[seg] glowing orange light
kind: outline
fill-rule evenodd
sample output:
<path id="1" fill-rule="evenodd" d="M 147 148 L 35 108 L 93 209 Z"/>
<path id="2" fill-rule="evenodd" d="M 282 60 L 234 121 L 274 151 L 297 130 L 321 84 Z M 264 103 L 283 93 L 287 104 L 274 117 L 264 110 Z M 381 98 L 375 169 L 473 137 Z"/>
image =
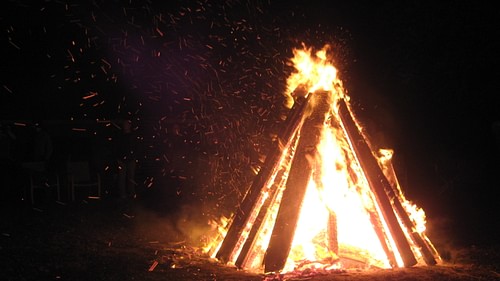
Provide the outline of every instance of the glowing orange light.
<path id="1" fill-rule="evenodd" d="M 329 109 L 321 126 L 321 137 L 313 152 L 307 159 L 312 163 L 313 169 L 300 210 L 299 217 L 289 255 L 282 272 L 308 268 L 336 269 L 344 267 L 344 260 L 354 261 L 367 267 L 387 268 L 404 265 L 394 239 L 391 235 L 388 224 L 381 215 L 381 208 L 352 147 L 352 141 L 348 137 L 342 124 L 338 109 L 339 100 L 344 100 L 349 108 L 349 97 L 346 95 L 336 68 L 331 63 L 332 59 L 328 57 L 329 45 L 313 54 L 312 49 L 303 45 L 303 49 L 293 49 L 294 56 L 291 60 L 296 70 L 287 78 L 287 95 L 290 107 L 296 99 L 292 95 L 297 88 L 303 88 L 307 90 L 308 95 L 328 95 Z M 274 197 L 264 192 L 260 195 L 257 206 L 253 209 L 248 222 L 229 258 L 229 263 L 234 264 L 248 235 L 259 210 L 266 200 L 270 200 L 267 213 L 255 241 L 251 247 L 251 253 L 242 264 L 244 268 L 252 270 L 261 270 L 263 257 L 267 249 L 284 188 L 283 183 L 275 183 L 280 187 Z M 423 233 L 425 229 L 425 212 L 404 198 L 391 163 L 392 150 L 379 150 L 377 159 L 381 169 L 395 191 L 393 200 L 398 200 L 414 225 L 413 229 L 407 230 L 401 226 L 417 259 L 422 256 L 419 249 L 414 242 L 410 232 L 417 232 L 430 243 Z M 280 169 L 286 170 L 291 161 L 286 161 L 286 155 L 293 157 L 296 142 L 288 147 L 284 147 L 280 162 Z M 267 185 L 273 185 L 274 177 Z M 388 254 L 393 255 L 391 264 Z M 355 126 L 361 128 L 354 118 Z M 281 180 L 286 181 L 287 173 Z M 301 138 L 298 131 L 296 139 Z"/>

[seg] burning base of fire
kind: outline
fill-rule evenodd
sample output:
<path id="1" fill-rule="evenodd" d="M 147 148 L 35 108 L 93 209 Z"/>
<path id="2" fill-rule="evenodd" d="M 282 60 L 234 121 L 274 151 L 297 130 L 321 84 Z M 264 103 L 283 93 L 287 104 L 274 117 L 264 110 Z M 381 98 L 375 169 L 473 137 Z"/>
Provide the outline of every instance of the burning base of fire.
<path id="1" fill-rule="evenodd" d="M 425 234 L 425 213 L 405 198 L 391 163 L 392 151 L 388 149 L 380 149 L 372 143 L 355 117 L 336 70 L 327 58 L 327 47 L 313 55 L 305 46 L 303 50 L 294 50 L 295 56 L 292 60 L 297 71 L 288 78 L 289 97 L 294 103 L 285 122 L 285 126 L 264 164 L 258 172 L 254 181 L 227 227 L 223 227 L 220 244 L 210 250 L 218 260 L 249 270 L 280 273 L 297 271 L 334 270 L 366 268 L 385 268 L 408 267 L 415 265 L 435 265 L 441 258 Z"/>
<path id="2" fill-rule="evenodd" d="M 333 280 L 356 281 L 379 280 L 392 281 L 415 280 L 431 280 L 435 281 L 444 280 L 497 280 L 500 275 L 489 267 L 470 264 L 442 264 L 438 266 L 416 266 L 408 268 L 384 269 L 363 267 L 359 261 L 352 261 L 345 259 L 340 259 L 345 268 L 337 269 L 328 269 L 314 266 L 295 270 L 284 273 L 257 273 L 244 270 L 238 270 L 231 266 L 224 265 L 202 253 L 201 249 L 183 244 L 164 247 L 156 254 L 162 257 L 157 259 L 158 263 L 153 271 L 160 276 L 169 276 L 170 280 L 236 280 L 259 281 L 297 281 L 301 280 L 316 281 L 328 281 Z M 319 261 L 318 265 L 323 266 L 332 261 Z M 471 257 L 471 251 L 463 254 Z M 490 257 L 494 255 L 482 254 Z M 172 279 L 174 277 L 180 279 Z"/>

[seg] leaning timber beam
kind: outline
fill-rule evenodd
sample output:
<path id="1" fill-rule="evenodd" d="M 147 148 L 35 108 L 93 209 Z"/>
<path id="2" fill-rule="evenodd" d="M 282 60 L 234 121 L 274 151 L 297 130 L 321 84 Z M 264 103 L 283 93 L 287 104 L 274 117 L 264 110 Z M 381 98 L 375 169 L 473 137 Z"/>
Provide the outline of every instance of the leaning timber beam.
<path id="1" fill-rule="evenodd" d="M 260 209 L 259 213 L 255 221 L 241 250 L 235 263 L 238 268 L 243 268 L 245 263 L 249 260 L 251 260 L 254 253 L 250 251 L 253 247 L 258 238 L 258 234 L 261 230 L 267 216 L 268 216 L 271 206 L 274 205 L 280 192 L 279 191 L 286 179 L 285 175 L 286 171 L 285 169 L 281 169 L 276 177 L 275 182 L 268 192 L 269 196 L 267 200 L 263 204 Z M 287 159 L 289 164 L 290 160 L 291 159 Z"/>
<path id="2" fill-rule="evenodd" d="M 417 232 L 415 224 L 413 223 L 404 207 L 403 207 L 400 196 L 398 196 L 398 191 L 396 186 L 398 182 L 394 182 L 390 189 L 386 191 L 388 195 L 391 199 L 397 214 L 406 228 L 412 239 L 420 250 L 422 254 L 424 260 L 427 265 L 434 265 L 437 263 L 433 253 L 427 241 L 422 238 L 421 234 Z M 397 179 L 391 162 L 387 163 L 389 166 L 389 172 L 394 179 Z"/>
<path id="3" fill-rule="evenodd" d="M 358 129 L 344 99 L 339 102 L 339 114 L 344 128 L 351 141 L 351 145 L 357 157 L 364 172 L 377 203 L 381 210 L 382 216 L 387 224 L 388 230 L 394 240 L 395 245 L 402 258 L 404 265 L 407 267 L 415 265 L 417 262 L 409 243 L 399 223 L 389 198 L 386 191 L 392 188 L 379 166 L 377 161 L 365 139 Z"/>
<path id="4" fill-rule="evenodd" d="M 388 242 L 388 234 L 384 229 L 381 216 L 376 210 L 367 210 L 369 217 L 371 223 L 383 250 L 387 257 L 389 263 L 392 268 L 397 267 L 397 263 L 395 254 L 392 250 Z M 342 121 L 336 118 L 332 118 L 331 123 L 336 125 L 340 126 Z M 350 173 L 351 177 L 357 177 L 352 170 Z M 354 161 L 358 161 L 357 159 Z"/>
<path id="5" fill-rule="evenodd" d="M 383 230 L 383 228 L 380 216 L 377 211 L 370 211 L 368 212 L 370 221 L 378 238 L 385 253 L 389 262 L 390 266 L 394 268 L 397 267 L 397 263 L 396 259 L 395 254 L 390 248 L 389 244 L 387 242 L 387 235 Z"/>
<path id="6" fill-rule="evenodd" d="M 216 255 L 220 261 L 228 262 L 236 246 L 245 227 L 249 222 L 252 210 L 257 206 L 260 197 L 267 187 L 273 175 L 279 167 L 279 163 L 283 153 L 283 148 L 288 146 L 291 142 L 302 121 L 305 110 L 309 99 L 302 97 L 305 96 L 303 88 L 297 88 L 294 92 L 298 97 L 288 116 L 284 130 L 281 132 L 270 153 L 266 158 L 265 163 L 256 176 L 234 216 L 232 222 L 224 239 Z"/>
<path id="7" fill-rule="evenodd" d="M 314 104 L 311 114 L 306 119 L 299 133 L 299 137 L 297 147 L 290 169 L 282 199 L 270 240 L 264 259 L 264 268 L 265 272 L 280 272 L 284 267 L 291 248 L 300 213 L 301 207 L 309 181 L 311 177 L 313 163 L 311 163 L 307 157 L 314 156 L 317 144 L 319 143 L 321 135 L 321 129 L 325 121 L 326 115 L 329 110 L 330 104 L 328 101 L 329 96 L 329 92 L 317 92 L 309 95 L 313 100 L 310 104 Z"/>

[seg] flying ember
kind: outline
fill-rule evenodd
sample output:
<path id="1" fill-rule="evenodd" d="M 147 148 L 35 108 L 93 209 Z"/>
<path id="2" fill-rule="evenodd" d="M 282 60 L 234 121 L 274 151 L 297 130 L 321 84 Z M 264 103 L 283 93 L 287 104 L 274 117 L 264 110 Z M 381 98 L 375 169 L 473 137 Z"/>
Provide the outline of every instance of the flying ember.
<path id="1" fill-rule="evenodd" d="M 287 80 L 287 95 L 291 108 L 284 127 L 272 151 L 268 156 L 227 227 L 221 242 L 212 249 L 212 254 L 220 260 L 244 269 L 265 272 L 285 272 L 308 269 L 389 268 L 425 264 L 432 265 L 441 259 L 425 233 L 425 212 L 405 199 L 391 163 L 392 151 L 387 149 L 379 150 L 372 144 L 352 112 L 347 96 L 328 55 L 329 45 L 313 54 L 312 48 L 304 47 L 294 50 L 294 56 L 291 61 L 296 69 Z"/>

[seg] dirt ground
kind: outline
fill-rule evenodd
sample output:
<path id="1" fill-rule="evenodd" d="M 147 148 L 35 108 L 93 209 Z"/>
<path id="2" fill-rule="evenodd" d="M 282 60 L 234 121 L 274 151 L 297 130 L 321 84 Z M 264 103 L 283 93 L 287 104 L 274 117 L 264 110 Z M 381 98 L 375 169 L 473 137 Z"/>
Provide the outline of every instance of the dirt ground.
<path id="1" fill-rule="evenodd" d="M 472 245 L 458 249 L 446 249 L 445 255 L 448 262 L 440 266 L 387 270 L 324 272 L 307 272 L 277 276 L 269 276 L 244 272 L 220 264 L 200 254 L 199 241 L 210 227 L 197 219 L 192 219 L 189 214 L 191 210 L 182 208 L 177 212 L 162 214 L 145 208 L 141 200 L 127 202 L 112 200 L 90 200 L 72 204 L 53 203 L 46 206 L 36 208 L 21 204 L 2 204 L 0 215 L 0 280 L 202 280 L 374 280 L 500 280 L 500 247 L 494 246 L 480 248 Z"/>

